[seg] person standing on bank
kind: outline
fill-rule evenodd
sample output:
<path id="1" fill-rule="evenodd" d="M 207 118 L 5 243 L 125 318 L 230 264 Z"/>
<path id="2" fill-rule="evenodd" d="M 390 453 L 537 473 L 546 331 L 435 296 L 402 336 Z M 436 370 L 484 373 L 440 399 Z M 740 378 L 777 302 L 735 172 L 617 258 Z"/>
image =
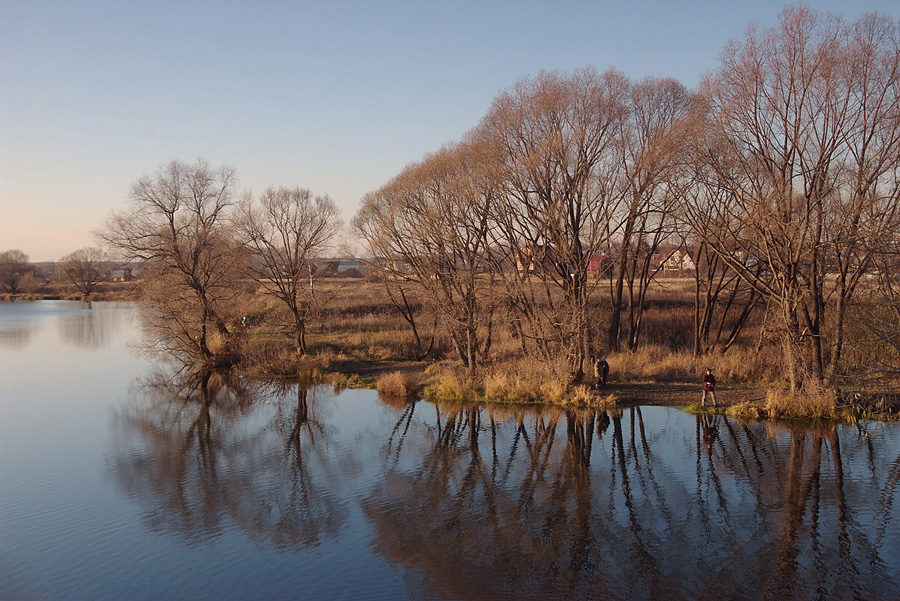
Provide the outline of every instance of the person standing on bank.
<path id="1" fill-rule="evenodd" d="M 600 360 L 599 367 L 600 365 L 600 374 L 599 372 L 600 379 L 599 381 L 600 387 L 605 387 L 607 383 L 610 367 L 604 355 Z"/>
<path id="2" fill-rule="evenodd" d="M 705 406 L 706 399 L 708 392 L 711 396 L 712 402 L 714 407 L 717 407 L 717 401 L 715 391 L 716 379 L 711 370 L 708 367 L 702 379 L 702 383 L 703 393 L 701 402 L 701 406 Z"/>
<path id="3" fill-rule="evenodd" d="M 595 389 L 599 389 L 605 386 L 609 372 L 609 366 L 604 355 L 595 361 L 594 365 Z"/>

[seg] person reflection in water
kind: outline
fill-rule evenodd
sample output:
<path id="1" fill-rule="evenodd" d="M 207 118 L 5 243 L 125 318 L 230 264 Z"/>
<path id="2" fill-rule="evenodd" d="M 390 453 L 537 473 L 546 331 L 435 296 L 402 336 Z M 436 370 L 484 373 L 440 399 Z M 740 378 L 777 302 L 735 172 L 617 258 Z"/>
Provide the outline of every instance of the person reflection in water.
<path id="1" fill-rule="evenodd" d="M 610 418 L 609 414 L 605 411 L 601 411 L 598 417 L 596 424 L 596 431 L 599 439 L 607 430 L 610 424 Z"/>
<path id="2" fill-rule="evenodd" d="M 713 442 L 717 435 L 717 426 L 716 422 L 717 418 L 715 415 L 702 415 L 702 424 L 703 438 L 706 444 L 707 450 L 710 450 Z"/>

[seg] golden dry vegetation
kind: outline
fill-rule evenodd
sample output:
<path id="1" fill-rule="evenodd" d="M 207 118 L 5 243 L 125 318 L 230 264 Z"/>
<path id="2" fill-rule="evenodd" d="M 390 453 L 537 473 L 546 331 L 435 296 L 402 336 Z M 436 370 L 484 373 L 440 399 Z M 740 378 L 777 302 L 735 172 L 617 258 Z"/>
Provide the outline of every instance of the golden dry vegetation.
<path id="1" fill-rule="evenodd" d="M 240 333 L 243 368 L 247 373 L 292 375 L 299 372 L 341 384 L 376 386 L 382 395 L 400 399 L 422 394 L 446 400 L 476 400 L 502 404 L 549 403 L 576 406 L 607 406 L 634 403 L 686 406 L 699 401 L 699 378 L 707 367 L 718 376 L 720 404 L 743 416 L 817 417 L 838 418 L 842 405 L 832 389 L 789 393 L 780 364 L 777 341 L 767 338 L 764 309 L 753 315 L 738 343 L 724 353 L 695 356 L 692 351 L 693 331 L 693 290 L 690 278 L 663 279 L 652 286 L 644 319 L 644 342 L 636 352 L 606 353 L 611 367 L 610 383 L 604 390 L 592 390 L 592 366 L 585 365 L 586 374 L 578 383 L 559 378 L 566 367 L 522 353 L 521 344 L 511 336 L 502 312 L 496 312 L 490 354 L 474 379 L 464 369 L 425 301 L 411 296 L 422 346 L 417 347 L 411 327 L 391 303 L 382 284 L 358 278 L 329 278 L 316 283 L 323 306 L 310 323 L 308 354 L 300 359 L 292 348 L 289 326 L 276 307 L 256 298 L 252 325 Z M 597 354 L 602 354 L 608 308 L 600 295 L 592 308 Z"/>

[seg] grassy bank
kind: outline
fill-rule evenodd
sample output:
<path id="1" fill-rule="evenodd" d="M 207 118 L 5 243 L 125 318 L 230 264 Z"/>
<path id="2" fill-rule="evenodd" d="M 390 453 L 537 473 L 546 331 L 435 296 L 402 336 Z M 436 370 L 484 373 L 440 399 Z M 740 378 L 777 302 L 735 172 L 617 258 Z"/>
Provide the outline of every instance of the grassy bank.
<path id="1" fill-rule="evenodd" d="M 763 417 L 848 419 L 859 407 L 891 409 L 896 397 L 866 393 L 849 401 L 830 391 L 820 390 L 791 394 L 787 393 L 777 344 L 765 340 L 759 317 L 752 322 L 740 341 L 727 352 L 696 356 L 691 352 L 692 328 L 691 288 L 686 281 L 666 282 L 651 294 L 645 318 L 645 341 L 637 352 L 606 353 L 611 369 L 609 386 L 600 391 L 592 390 L 592 365 L 584 364 L 585 375 L 578 382 L 559 375 L 568 373 L 564 366 L 522 355 L 519 342 L 508 337 L 507 328 L 495 326 L 491 352 L 472 379 L 460 364 L 421 299 L 411 298 L 412 305 L 420 311 L 417 324 L 420 339 L 418 344 L 409 324 L 392 304 L 381 286 L 362 279 L 331 279 L 320 284 L 322 294 L 332 299 L 308 326 L 308 356 L 297 358 L 286 321 L 270 306 L 258 324 L 241 334 L 242 367 L 248 374 L 267 375 L 317 374 L 321 379 L 343 385 L 374 387 L 391 398 L 425 397 L 445 401 L 472 401 L 498 404 L 545 403 L 567 406 L 608 407 L 614 405 L 652 404 L 687 407 L 699 401 L 701 374 L 710 367 L 718 378 L 720 404 L 738 415 Z M 597 306 L 597 321 L 603 324 L 605 307 Z"/>

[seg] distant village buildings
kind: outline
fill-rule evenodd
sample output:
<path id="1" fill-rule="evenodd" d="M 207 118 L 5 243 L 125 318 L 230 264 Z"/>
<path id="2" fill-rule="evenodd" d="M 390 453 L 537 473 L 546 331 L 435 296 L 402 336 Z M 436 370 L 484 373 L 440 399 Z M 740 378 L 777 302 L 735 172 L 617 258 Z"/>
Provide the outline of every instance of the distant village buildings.
<path id="1" fill-rule="evenodd" d="M 681 247 L 672 246 L 667 248 L 662 248 L 650 257 L 650 266 L 659 273 L 663 273 L 670 277 L 685 277 L 693 275 L 696 270 L 696 265 L 691 252 Z M 516 267 L 520 273 L 527 270 L 531 275 L 558 269 L 552 248 L 540 247 L 533 252 L 524 252 L 516 259 Z M 612 272 L 616 261 L 619 256 L 619 249 L 613 248 L 608 252 L 595 253 L 585 259 L 588 273 L 600 277 L 608 277 Z"/>
<path id="2" fill-rule="evenodd" d="M 686 274 L 692 274 L 696 269 L 696 264 L 688 251 L 681 249 L 676 249 L 667 253 L 657 253 L 654 257 L 653 265 L 658 266 L 664 273 Z"/>

